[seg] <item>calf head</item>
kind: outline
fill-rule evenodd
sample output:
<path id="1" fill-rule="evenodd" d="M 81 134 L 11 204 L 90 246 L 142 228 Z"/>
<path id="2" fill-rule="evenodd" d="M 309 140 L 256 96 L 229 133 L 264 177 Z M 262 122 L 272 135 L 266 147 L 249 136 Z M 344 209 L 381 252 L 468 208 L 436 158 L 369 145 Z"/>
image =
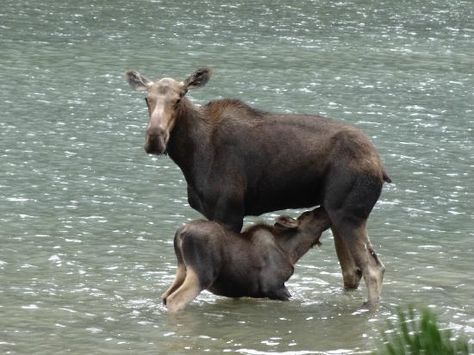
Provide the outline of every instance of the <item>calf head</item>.
<path id="1" fill-rule="evenodd" d="M 311 211 L 307 211 L 303 213 L 296 219 L 286 216 L 281 216 L 276 219 L 275 223 L 275 227 L 282 232 L 293 233 L 297 233 L 301 235 L 316 236 L 321 234 L 322 232 L 330 227 L 330 221 L 329 217 L 326 212 L 323 208 L 319 207 Z M 319 241 L 316 239 L 315 243 Z"/>
<path id="2" fill-rule="evenodd" d="M 178 110 L 182 99 L 190 88 L 191 89 L 204 86 L 208 81 L 211 75 L 211 71 L 205 67 L 196 71 L 183 81 L 178 81 L 171 78 L 165 78 L 155 81 L 150 80 L 135 71 L 130 71 L 125 74 L 128 82 L 133 89 L 146 92 L 145 100 L 148 108 L 149 120 L 146 131 L 145 148 L 146 152 L 152 154 L 162 154 L 166 152 L 166 147 L 171 133 L 176 123 Z"/>

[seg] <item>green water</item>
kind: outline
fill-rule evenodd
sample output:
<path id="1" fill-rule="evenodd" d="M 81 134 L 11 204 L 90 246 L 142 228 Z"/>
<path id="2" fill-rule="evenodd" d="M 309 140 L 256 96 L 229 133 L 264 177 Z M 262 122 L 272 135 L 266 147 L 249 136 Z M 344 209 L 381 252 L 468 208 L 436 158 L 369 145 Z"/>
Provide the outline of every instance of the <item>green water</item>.
<path id="1" fill-rule="evenodd" d="M 3 0 L 0 14 L 0 351 L 4 353 L 108 353 L 193 354 L 202 352 L 252 354 L 362 353 L 376 348 L 386 320 L 395 317 L 397 306 L 411 303 L 433 307 L 445 327 L 474 338 L 473 263 L 474 219 L 472 209 L 474 181 L 474 1 L 301 1 L 223 2 L 215 0 L 191 1 L 63 1 Z M 394 183 L 386 186 L 370 220 L 369 233 L 377 252 L 387 267 L 381 308 L 374 314 L 354 312 L 367 296 L 365 288 L 345 294 L 330 233 L 323 236 L 321 248 L 310 251 L 298 264 L 288 287 L 294 298 L 289 302 L 243 299 L 234 301 L 203 292 L 181 315 L 169 316 L 158 297 L 173 279 L 176 264 L 172 244 L 173 232 L 184 222 L 200 216 L 187 205 L 185 182 L 179 169 L 169 158 L 146 156 L 143 147 L 147 114 L 142 95 L 129 89 L 122 74 L 132 68 L 152 77 L 169 76 L 181 79 L 203 64 L 214 68 L 214 76 L 206 87 L 191 93 L 196 104 L 220 97 L 237 97 L 263 109 L 282 112 L 317 113 L 348 121 L 363 129 L 375 142 Z M 259 218 L 271 222 L 276 213 Z"/>

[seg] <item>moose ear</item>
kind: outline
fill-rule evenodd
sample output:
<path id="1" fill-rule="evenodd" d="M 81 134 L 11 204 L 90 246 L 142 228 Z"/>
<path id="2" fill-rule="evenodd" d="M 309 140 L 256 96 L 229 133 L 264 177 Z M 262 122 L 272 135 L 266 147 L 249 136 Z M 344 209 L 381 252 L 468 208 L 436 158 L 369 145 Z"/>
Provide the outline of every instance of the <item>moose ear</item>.
<path id="1" fill-rule="evenodd" d="M 140 91 L 145 91 L 152 83 L 151 81 L 136 71 L 128 71 L 126 74 L 126 78 L 130 86 L 134 89 Z"/>
<path id="2" fill-rule="evenodd" d="M 288 229 L 296 229 L 298 226 L 298 221 L 290 217 L 286 216 L 281 216 L 277 218 L 275 222 L 275 227 L 283 228 Z"/>
<path id="3" fill-rule="evenodd" d="M 209 68 L 201 68 L 197 70 L 187 78 L 185 79 L 183 83 L 185 88 L 187 89 L 191 89 L 199 87 L 206 85 L 209 80 L 211 76 L 212 72 Z"/>

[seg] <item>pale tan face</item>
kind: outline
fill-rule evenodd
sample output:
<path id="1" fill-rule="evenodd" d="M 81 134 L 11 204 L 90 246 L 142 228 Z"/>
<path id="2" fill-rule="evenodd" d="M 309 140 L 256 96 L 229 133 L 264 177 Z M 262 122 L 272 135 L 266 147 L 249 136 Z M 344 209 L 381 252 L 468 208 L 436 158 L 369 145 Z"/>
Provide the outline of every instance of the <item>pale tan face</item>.
<path id="1" fill-rule="evenodd" d="M 207 83 L 211 75 L 211 70 L 207 68 L 200 68 L 183 81 L 178 81 L 171 78 L 165 78 L 155 81 L 150 80 L 135 71 L 130 71 L 126 73 L 126 78 L 131 87 L 136 90 L 146 92 L 146 99 L 149 115 L 149 120 L 146 131 L 145 145 L 144 147 L 147 153 L 154 154 L 162 154 L 166 152 L 166 148 L 172 131 L 175 126 L 177 118 L 177 111 L 180 101 L 189 89 L 201 87 Z"/>
<path id="2" fill-rule="evenodd" d="M 169 140 L 170 134 L 176 122 L 176 112 L 179 102 L 186 92 L 184 84 L 173 79 L 167 78 L 162 79 L 153 83 L 147 87 L 146 101 L 149 114 L 149 120 L 146 131 L 145 146 L 146 152 L 152 154 L 162 154 L 166 151 L 166 147 Z"/>

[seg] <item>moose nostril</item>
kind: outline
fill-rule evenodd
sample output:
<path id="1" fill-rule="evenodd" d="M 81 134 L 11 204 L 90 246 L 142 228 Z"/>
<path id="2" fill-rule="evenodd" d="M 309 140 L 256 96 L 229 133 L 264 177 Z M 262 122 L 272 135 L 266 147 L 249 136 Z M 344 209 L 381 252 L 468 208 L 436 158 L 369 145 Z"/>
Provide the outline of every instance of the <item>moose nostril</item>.
<path id="1" fill-rule="evenodd" d="M 166 131 L 159 127 L 148 127 L 146 131 L 147 135 L 155 137 L 164 136 Z"/>

